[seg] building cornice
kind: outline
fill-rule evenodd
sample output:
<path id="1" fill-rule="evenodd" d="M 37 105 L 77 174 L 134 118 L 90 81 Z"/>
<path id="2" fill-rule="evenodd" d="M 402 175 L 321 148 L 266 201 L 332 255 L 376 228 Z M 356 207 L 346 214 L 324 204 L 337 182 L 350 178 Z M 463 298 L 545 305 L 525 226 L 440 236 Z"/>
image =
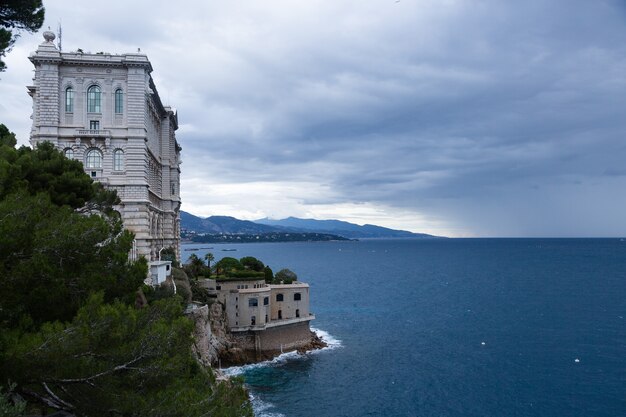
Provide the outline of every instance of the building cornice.
<path id="1" fill-rule="evenodd" d="M 116 55 L 101 53 L 103 54 L 95 53 L 97 54 L 78 52 L 59 52 L 58 50 L 48 47 L 45 49 L 41 48 L 29 56 L 29 60 L 34 64 L 49 63 L 78 66 L 130 68 L 132 67 L 139 68 L 144 68 L 149 74 L 154 70 L 146 55 L 142 54 L 128 54 Z"/>

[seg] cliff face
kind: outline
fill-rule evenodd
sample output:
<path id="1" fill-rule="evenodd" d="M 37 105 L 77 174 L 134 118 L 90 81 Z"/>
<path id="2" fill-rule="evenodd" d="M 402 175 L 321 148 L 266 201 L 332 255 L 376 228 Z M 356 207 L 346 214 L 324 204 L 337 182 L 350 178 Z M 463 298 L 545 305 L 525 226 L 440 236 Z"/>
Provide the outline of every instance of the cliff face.
<path id="1" fill-rule="evenodd" d="M 223 366 L 238 365 L 257 362 L 270 359 L 284 352 L 296 350 L 300 352 L 325 347 L 326 345 L 317 335 L 309 330 L 308 323 L 302 323 L 296 326 L 287 326 L 256 332 L 241 332 L 234 335 L 228 332 L 226 325 L 225 311 L 222 304 L 214 301 L 210 306 L 205 305 L 192 311 L 189 315 L 195 322 L 193 350 L 202 364 L 208 366 Z"/>
<path id="2" fill-rule="evenodd" d="M 193 310 L 189 313 L 189 317 L 195 321 L 193 350 L 200 362 L 206 366 L 214 366 L 219 364 L 220 355 L 221 357 L 233 347 L 233 343 L 226 329 L 224 309 L 220 303 L 216 302 L 210 305 L 205 305 Z"/>
<path id="3" fill-rule="evenodd" d="M 212 363 L 212 354 L 209 347 L 210 343 L 209 342 L 212 336 L 209 318 L 209 309 L 207 305 L 201 307 L 193 310 L 187 315 L 195 322 L 194 335 L 194 342 L 192 348 L 192 350 L 201 364 L 205 366 L 210 366 Z"/>

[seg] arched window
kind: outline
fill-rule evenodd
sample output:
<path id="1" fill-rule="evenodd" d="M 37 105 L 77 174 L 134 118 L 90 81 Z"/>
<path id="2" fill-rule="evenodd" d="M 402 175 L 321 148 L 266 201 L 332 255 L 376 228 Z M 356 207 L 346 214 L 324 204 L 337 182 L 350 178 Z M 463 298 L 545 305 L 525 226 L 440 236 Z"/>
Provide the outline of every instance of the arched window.
<path id="1" fill-rule="evenodd" d="M 276 301 L 279 302 L 280 302 L 284 300 L 284 297 L 282 293 L 278 293 L 277 295 L 276 293 Z"/>
<path id="2" fill-rule="evenodd" d="M 67 87 L 65 91 L 65 112 L 70 113 L 74 112 L 73 111 L 74 96 L 74 92 L 72 87 Z"/>
<path id="3" fill-rule="evenodd" d="M 113 169 L 116 171 L 122 171 L 124 168 L 124 153 L 122 149 L 117 149 L 114 151 L 113 158 Z"/>
<path id="4" fill-rule="evenodd" d="M 301 300 L 301 293 L 294 293 L 294 301 L 297 301 Z"/>
<path id="5" fill-rule="evenodd" d="M 87 111 L 91 113 L 101 113 L 101 90 L 99 86 L 95 85 L 89 87 L 87 91 Z"/>
<path id="6" fill-rule="evenodd" d="M 100 150 L 96 149 L 92 149 L 88 151 L 86 158 L 86 166 L 88 169 L 101 168 L 102 168 L 102 154 Z"/>
<path id="7" fill-rule="evenodd" d="M 118 114 L 122 114 L 123 112 L 123 93 L 122 89 L 117 89 L 115 92 L 115 113 Z"/>
<path id="8" fill-rule="evenodd" d="M 64 154 L 67 159 L 73 159 L 74 155 L 73 150 L 71 148 L 67 148 L 64 150 Z"/>

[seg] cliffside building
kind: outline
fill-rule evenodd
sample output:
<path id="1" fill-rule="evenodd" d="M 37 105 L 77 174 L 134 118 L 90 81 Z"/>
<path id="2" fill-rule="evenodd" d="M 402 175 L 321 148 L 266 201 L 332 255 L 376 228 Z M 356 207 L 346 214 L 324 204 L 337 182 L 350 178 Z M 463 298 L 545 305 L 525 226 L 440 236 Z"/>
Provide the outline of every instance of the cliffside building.
<path id="1" fill-rule="evenodd" d="M 121 213 L 125 227 L 135 233 L 136 239 L 131 257 L 144 256 L 150 261 L 159 259 L 159 250 L 165 247 L 175 247 L 180 260 L 180 147 L 174 134 L 178 127 L 177 112 L 162 104 L 151 75 L 153 69 L 146 55 L 139 53 L 116 55 L 107 53 L 61 52 L 54 45 L 55 34 L 48 31 L 43 33 L 45 40 L 29 58 L 35 67 L 34 83 L 28 89 L 33 101 L 32 126 L 30 140 L 33 146 L 42 141 L 50 141 L 68 157 L 81 161 L 89 175 L 109 188 L 116 190 L 122 202 L 117 209 Z"/>
<path id="2" fill-rule="evenodd" d="M 266 284 L 263 278 L 233 279 L 216 279 L 215 286 L 218 301 L 225 305 L 226 319 L 228 329 L 233 337 L 238 340 L 239 345 L 249 351 L 253 351 L 257 354 L 285 351 L 297 349 L 311 342 L 310 321 L 316 319 L 309 309 L 309 287 L 307 283 L 297 281 L 291 284 Z"/>

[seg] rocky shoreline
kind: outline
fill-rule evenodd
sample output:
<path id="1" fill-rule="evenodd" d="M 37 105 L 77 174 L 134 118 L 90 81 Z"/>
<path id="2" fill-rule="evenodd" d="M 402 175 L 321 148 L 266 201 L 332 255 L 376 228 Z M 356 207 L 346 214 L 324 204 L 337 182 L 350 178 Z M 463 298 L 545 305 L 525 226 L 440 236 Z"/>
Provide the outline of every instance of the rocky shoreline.
<path id="1" fill-rule="evenodd" d="M 240 338 L 235 337 L 227 331 L 224 308 L 218 301 L 209 305 L 202 306 L 192 310 L 187 314 L 195 321 L 194 340 L 194 351 L 200 363 L 215 368 L 233 366 L 237 366 L 270 360 L 284 353 L 295 351 L 301 354 L 314 350 L 324 348 L 328 346 L 315 332 L 308 330 L 310 336 L 303 338 L 302 342 L 289 345 L 283 349 L 268 349 L 262 350 L 249 348 L 249 344 L 242 343 Z"/>

